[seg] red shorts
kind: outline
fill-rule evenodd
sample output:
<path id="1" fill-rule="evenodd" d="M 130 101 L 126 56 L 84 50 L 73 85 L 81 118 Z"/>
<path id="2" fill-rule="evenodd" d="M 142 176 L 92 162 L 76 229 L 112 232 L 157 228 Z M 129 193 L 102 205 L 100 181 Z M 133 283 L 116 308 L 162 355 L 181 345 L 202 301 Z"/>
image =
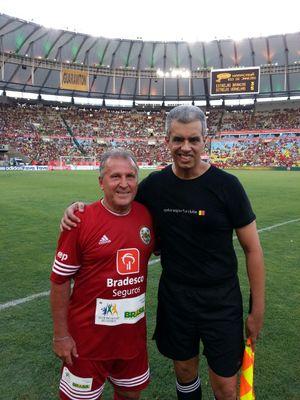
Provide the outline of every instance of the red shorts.
<path id="1" fill-rule="evenodd" d="M 104 389 L 106 378 L 110 381 L 112 385 L 120 390 L 127 391 L 139 391 L 147 387 L 149 380 L 149 370 L 147 353 L 146 351 L 131 359 L 120 359 L 101 361 L 95 361 L 85 360 L 78 358 L 73 358 L 73 366 L 63 364 L 60 385 L 60 399 L 67 400 L 95 400 L 99 398 Z"/>

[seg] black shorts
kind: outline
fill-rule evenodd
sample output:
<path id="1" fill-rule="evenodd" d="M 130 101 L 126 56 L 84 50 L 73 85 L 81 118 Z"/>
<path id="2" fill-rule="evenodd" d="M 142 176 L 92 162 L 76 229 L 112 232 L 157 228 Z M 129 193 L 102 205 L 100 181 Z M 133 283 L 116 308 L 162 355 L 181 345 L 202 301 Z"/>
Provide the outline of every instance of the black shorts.
<path id="1" fill-rule="evenodd" d="M 157 317 L 157 323 L 154 335 L 160 353 L 173 360 L 184 361 L 199 355 L 200 339 L 204 347 L 203 353 L 206 357 L 209 367 L 218 375 L 225 377 L 230 377 L 236 374 L 241 366 L 244 348 L 242 299 L 238 279 L 230 280 L 223 284 L 212 287 L 193 287 L 175 283 L 165 278 L 161 278 L 159 287 Z"/>

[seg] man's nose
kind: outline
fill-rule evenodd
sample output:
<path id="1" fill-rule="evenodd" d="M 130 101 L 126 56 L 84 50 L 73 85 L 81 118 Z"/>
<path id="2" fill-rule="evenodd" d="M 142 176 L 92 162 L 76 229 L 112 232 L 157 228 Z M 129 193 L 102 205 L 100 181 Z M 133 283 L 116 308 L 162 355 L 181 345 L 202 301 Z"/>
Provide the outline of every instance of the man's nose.
<path id="1" fill-rule="evenodd" d="M 128 183 L 126 177 L 124 176 L 122 177 L 121 177 L 119 185 L 122 187 L 127 187 Z"/>
<path id="2" fill-rule="evenodd" d="M 188 140 L 185 140 L 182 145 L 181 148 L 181 149 L 185 151 L 189 151 L 191 148 L 190 144 Z"/>

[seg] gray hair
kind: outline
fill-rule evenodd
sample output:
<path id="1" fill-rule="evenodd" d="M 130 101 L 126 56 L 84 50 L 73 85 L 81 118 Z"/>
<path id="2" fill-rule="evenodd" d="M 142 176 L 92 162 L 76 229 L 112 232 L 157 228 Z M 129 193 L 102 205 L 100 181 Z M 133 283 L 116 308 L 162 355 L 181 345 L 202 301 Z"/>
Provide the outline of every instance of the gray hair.
<path id="1" fill-rule="evenodd" d="M 117 158 L 121 158 L 132 162 L 133 166 L 138 174 L 139 168 L 136 159 L 132 152 L 124 149 L 118 148 L 116 149 L 110 150 L 102 154 L 100 158 L 100 167 L 99 165 L 100 178 L 103 178 L 105 171 L 106 164 L 108 160 L 108 159 L 112 158 L 116 159 Z"/>
<path id="2" fill-rule="evenodd" d="M 170 134 L 170 128 L 173 121 L 177 121 L 185 124 L 196 121 L 200 120 L 202 127 L 202 135 L 205 136 L 207 128 L 205 115 L 201 109 L 196 106 L 190 105 L 180 105 L 170 110 L 166 118 L 165 128 L 167 136 L 171 135 Z"/>

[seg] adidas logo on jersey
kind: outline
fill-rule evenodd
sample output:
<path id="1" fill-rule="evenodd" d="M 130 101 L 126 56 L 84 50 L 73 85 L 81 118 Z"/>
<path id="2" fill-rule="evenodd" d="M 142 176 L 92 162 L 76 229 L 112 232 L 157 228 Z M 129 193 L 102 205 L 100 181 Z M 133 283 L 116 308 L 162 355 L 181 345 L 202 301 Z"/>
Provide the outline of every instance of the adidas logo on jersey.
<path id="1" fill-rule="evenodd" d="M 105 235 L 103 235 L 99 241 L 98 243 L 101 245 L 111 243 L 111 240 Z"/>

